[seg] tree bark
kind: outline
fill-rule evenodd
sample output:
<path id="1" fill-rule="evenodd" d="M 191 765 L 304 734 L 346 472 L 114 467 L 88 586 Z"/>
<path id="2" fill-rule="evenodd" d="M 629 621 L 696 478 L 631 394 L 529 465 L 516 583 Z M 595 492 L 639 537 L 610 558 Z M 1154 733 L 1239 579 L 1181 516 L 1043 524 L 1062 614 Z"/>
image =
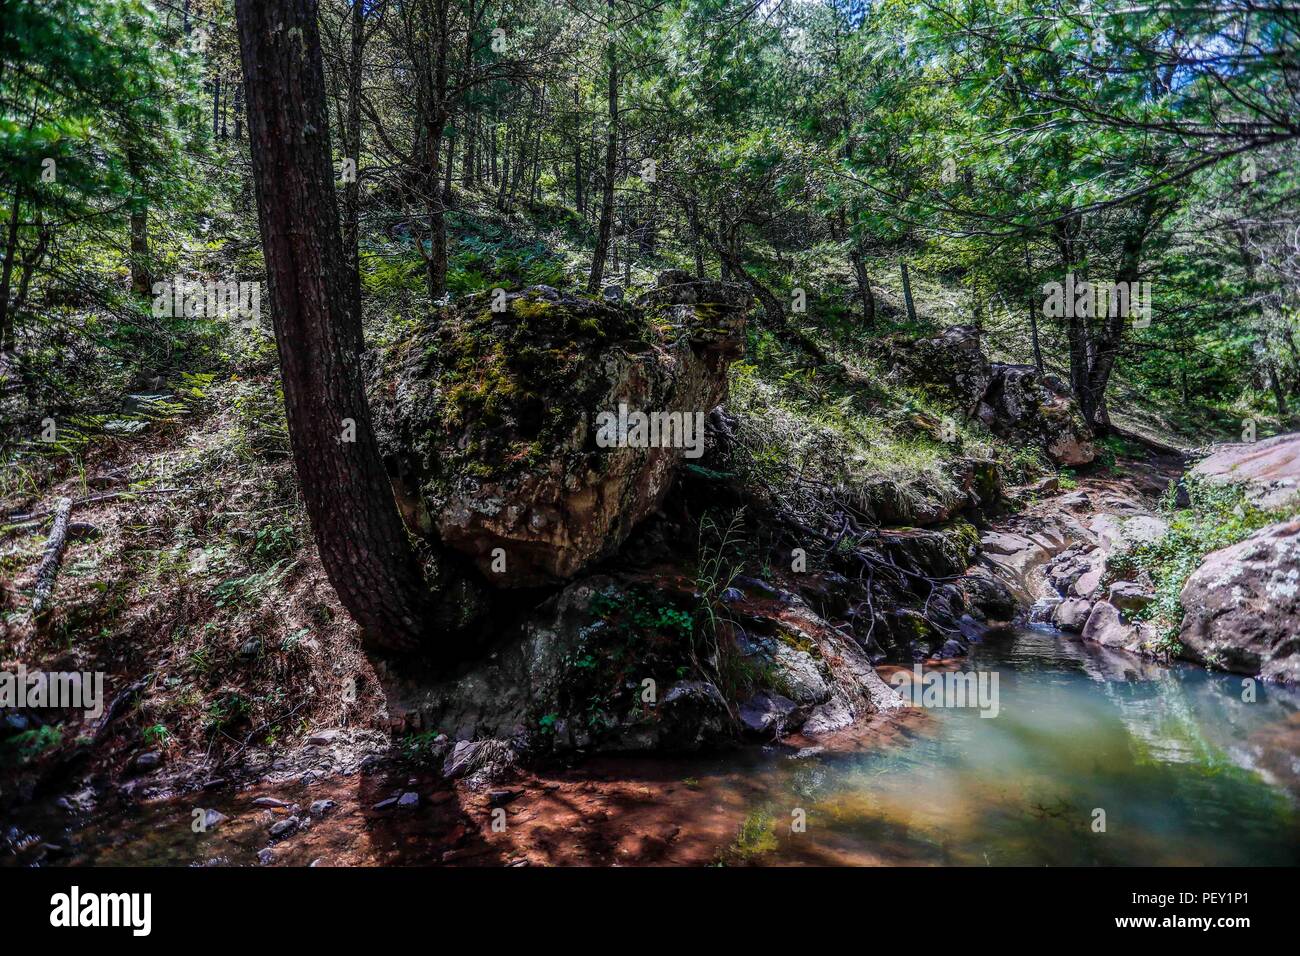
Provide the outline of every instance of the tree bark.
<path id="1" fill-rule="evenodd" d="M 289 430 L 299 481 L 324 570 L 370 647 L 412 651 L 428 638 L 429 598 L 417 559 L 397 509 L 374 436 L 363 382 L 361 326 L 344 283 L 346 261 L 339 236 L 316 0 L 237 0 L 236 8 L 249 118 L 249 131 L 259 217 Z M 348 419 L 352 421 L 354 441 L 344 441 Z"/>
<path id="2" fill-rule="evenodd" d="M 364 0 L 353 0 L 351 9 L 350 58 L 348 64 L 348 77 L 344 150 L 345 158 L 351 159 L 355 166 L 351 180 L 344 183 L 343 194 L 343 243 L 348 265 L 348 277 L 355 310 L 360 314 L 359 235 L 359 211 L 361 128 L 361 109 L 360 104 L 365 36 Z"/>
<path id="3" fill-rule="evenodd" d="M 72 502 L 70 498 L 64 497 L 57 500 L 54 512 L 54 520 L 46 544 L 44 553 L 35 575 L 36 581 L 32 609 L 33 618 L 39 619 L 44 613 L 52 594 L 66 544 Z"/>
<path id="4" fill-rule="evenodd" d="M 21 219 L 22 188 L 15 187 L 7 231 L 2 270 L 0 274 L 0 352 L 12 351 L 14 347 L 14 312 L 10 300 L 10 294 L 13 271 L 17 254 L 18 233 Z"/>
<path id="5" fill-rule="evenodd" d="M 139 295 L 152 295 L 153 280 L 149 264 L 148 225 L 148 204 L 140 197 L 133 198 L 129 219 L 130 241 L 129 259 L 132 293 Z M 142 187 L 138 160 L 132 155 L 128 162 L 133 181 L 133 189 L 138 192 Z"/>

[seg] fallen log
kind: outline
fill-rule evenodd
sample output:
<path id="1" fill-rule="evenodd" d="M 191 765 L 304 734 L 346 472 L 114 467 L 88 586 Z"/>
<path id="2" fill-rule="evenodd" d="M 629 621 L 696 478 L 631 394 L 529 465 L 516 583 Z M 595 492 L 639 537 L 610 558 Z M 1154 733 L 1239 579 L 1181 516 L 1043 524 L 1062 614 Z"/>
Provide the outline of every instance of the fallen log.
<path id="1" fill-rule="evenodd" d="M 66 544 L 70 516 L 73 505 L 72 498 L 59 498 L 54 507 L 54 521 L 46 543 L 44 555 L 36 573 L 36 585 L 33 603 L 33 616 L 38 619 L 43 613 L 52 594 Z"/>

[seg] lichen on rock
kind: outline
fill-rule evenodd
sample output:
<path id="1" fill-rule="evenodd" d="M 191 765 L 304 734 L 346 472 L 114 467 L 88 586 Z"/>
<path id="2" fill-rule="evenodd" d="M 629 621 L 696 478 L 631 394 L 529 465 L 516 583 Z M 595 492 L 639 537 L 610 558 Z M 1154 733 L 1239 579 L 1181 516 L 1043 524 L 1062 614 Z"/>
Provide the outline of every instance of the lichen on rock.
<path id="1" fill-rule="evenodd" d="M 661 503 L 684 452 L 685 426 L 697 423 L 725 398 L 727 364 L 741 353 L 749 296 L 726 283 L 669 281 L 642 297 L 633 309 L 536 286 L 503 296 L 473 295 L 460 307 L 446 308 L 385 352 L 372 388 L 379 436 L 407 525 L 420 534 L 436 534 L 447 547 L 470 556 L 491 584 L 505 588 L 563 582 L 618 548 L 632 529 Z M 596 416 L 622 407 L 642 413 L 681 413 L 684 427 L 657 447 L 599 447 Z"/>

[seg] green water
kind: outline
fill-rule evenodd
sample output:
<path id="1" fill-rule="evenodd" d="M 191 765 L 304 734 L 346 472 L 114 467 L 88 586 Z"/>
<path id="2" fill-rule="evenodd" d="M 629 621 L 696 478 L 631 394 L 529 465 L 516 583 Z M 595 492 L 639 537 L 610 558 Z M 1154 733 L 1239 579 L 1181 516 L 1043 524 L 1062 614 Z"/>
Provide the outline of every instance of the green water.
<path id="1" fill-rule="evenodd" d="M 796 754 L 790 747 L 754 745 L 714 756 L 600 761 L 564 772 L 565 779 L 644 782 L 687 841 L 710 844 L 689 862 L 864 865 L 1295 865 L 1300 862 L 1300 694 L 1259 684 L 1254 702 L 1243 700 L 1243 679 L 1186 666 L 1163 667 L 1053 632 L 1025 630 L 978 644 L 960 669 L 998 675 L 998 716 L 984 719 L 978 709 L 930 708 L 854 745 Z M 256 864 L 259 849 L 267 845 L 268 812 L 250 807 L 250 793 L 211 793 L 144 805 L 106 803 L 76 820 L 49 804 L 27 808 L 8 828 L 0 864 Z M 446 787 L 430 774 L 409 781 L 410 768 L 397 767 L 384 777 L 323 780 L 316 785 L 280 787 L 274 793 L 304 805 L 324 795 L 339 800 L 340 808 L 313 829 L 316 843 L 286 842 L 279 863 L 418 864 L 439 863 L 449 838 L 430 806 L 407 814 L 370 810 L 372 804 L 395 790 Z M 214 833 L 191 833 L 192 806 L 199 801 L 230 816 Z M 483 827 L 485 819 L 463 817 L 466 827 Z M 41 841 L 57 843 L 59 849 L 44 856 Z"/>
<path id="2" fill-rule="evenodd" d="M 1053 632 L 1027 630 L 978 645 L 962 669 L 998 673 L 998 716 L 984 719 L 976 709 L 932 708 L 914 741 L 870 754 L 780 761 L 770 767 L 774 784 L 752 813 L 751 828 L 770 825 L 778 847 L 761 857 L 775 861 L 995 865 L 1211 865 L 1294 865 L 1300 862 L 1300 815 L 1296 811 L 1300 776 L 1300 697 L 1292 691 L 1259 685 L 1255 702 L 1244 702 L 1242 679 L 1187 666 L 1161 667 Z M 806 831 L 790 833 L 794 807 L 806 811 Z"/>

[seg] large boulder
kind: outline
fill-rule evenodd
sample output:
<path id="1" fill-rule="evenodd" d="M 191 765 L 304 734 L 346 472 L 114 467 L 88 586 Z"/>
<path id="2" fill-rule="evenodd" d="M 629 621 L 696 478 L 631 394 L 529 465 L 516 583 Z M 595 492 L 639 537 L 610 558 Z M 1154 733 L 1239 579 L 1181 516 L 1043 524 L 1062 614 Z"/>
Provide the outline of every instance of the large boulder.
<path id="1" fill-rule="evenodd" d="M 1120 649 L 1139 655 L 1154 656 L 1159 653 L 1157 633 L 1151 625 L 1139 622 L 1135 623 L 1127 621 L 1118 607 L 1106 601 L 1099 601 L 1093 606 L 1082 631 L 1083 639 L 1093 641 L 1114 649 Z"/>
<path id="2" fill-rule="evenodd" d="M 683 457 L 703 452 L 704 417 L 725 398 L 728 363 L 741 353 L 749 295 L 740 287 L 724 283 L 667 281 L 630 308 L 565 294 L 543 285 L 503 296 L 478 295 L 440 313 L 385 350 L 372 391 L 379 437 L 407 525 L 472 558 L 489 582 L 502 587 L 534 586 L 565 580 L 618 549 L 634 527 L 659 506 Z M 642 430 L 637 417 L 671 415 Z"/>
<path id="3" fill-rule="evenodd" d="M 902 382 L 923 387 L 958 406 L 965 414 L 978 417 L 996 434 L 1012 440 L 1039 445 L 1058 465 L 1077 466 L 1090 463 L 1096 457 L 1092 434 L 1067 389 L 1055 377 L 1042 375 L 1034 366 L 990 362 L 982 350 L 979 328 L 968 325 L 955 325 L 934 336 L 915 340 L 895 339 L 890 344 L 892 374 Z"/>
<path id="4" fill-rule="evenodd" d="M 977 407 L 976 414 L 995 433 L 1007 438 L 1037 444 L 1059 465 L 1078 466 L 1092 462 L 1096 455 L 1091 431 L 1082 417 L 1073 398 L 1050 377 L 1044 376 L 1033 366 L 991 363 L 988 386 Z"/>
<path id="5" fill-rule="evenodd" d="M 979 330 L 971 325 L 955 325 L 935 336 L 919 339 L 897 339 L 890 345 L 895 369 L 904 380 L 937 388 L 942 395 L 955 403 L 967 414 L 973 414 L 988 388 L 990 380 L 990 365 L 982 351 Z"/>
<path id="6" fill-rule="evenodd" d="M 1235 672 L 1257 675 L 1265 679 L 1293 683 L 1300 679 L 1300 518 L 1266 527 L 1241 542 L 1210 554 L 1185 583 L 1180 599 L 1185 612 L 1180 635 L 1185 657 Z"/>
<path id="7" fill-rule="evenodd" d="M 1212 483 L 1245 484 L 1248 498 L 1257 506 L 1263 508 L 1283 508 L 1300 500 L 1300 433 L 1290 433 L 1251 443 L 1238 443 L 1216 446 L 1215 450 L 1190 470 L 1192 476 Z"/>

